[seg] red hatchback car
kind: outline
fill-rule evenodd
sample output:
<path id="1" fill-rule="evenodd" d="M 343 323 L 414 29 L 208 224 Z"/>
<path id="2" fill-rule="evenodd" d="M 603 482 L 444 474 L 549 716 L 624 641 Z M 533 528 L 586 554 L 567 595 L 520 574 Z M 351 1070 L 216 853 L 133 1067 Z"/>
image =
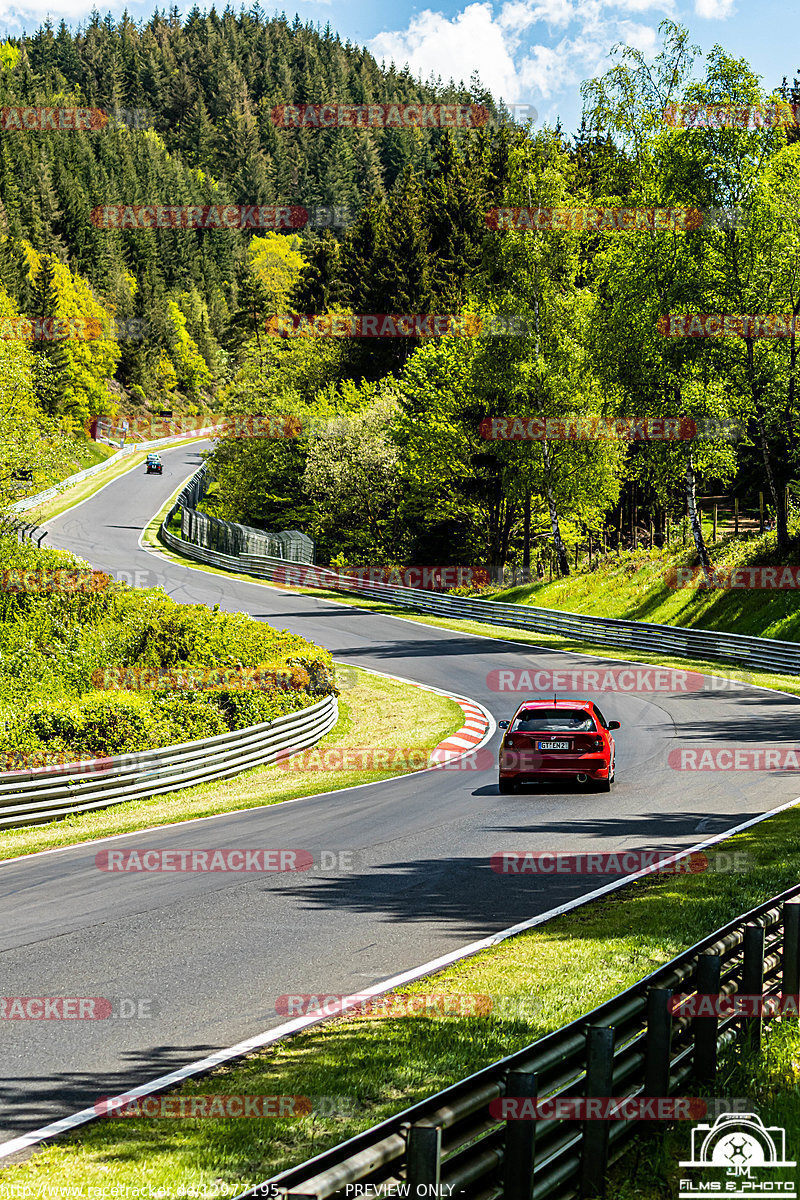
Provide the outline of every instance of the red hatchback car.
<path id="1" fill-rule="evenodd" d="M 580 783 L 594 781 L 602 791 L 609 791 L 614 778 L 615 766 L 615 742 L 610 731 L 621 727 L 618 721 L 607 722 L 598 707 L 591 701 L 530 698 L 520 705 L 511 722 L 501 721 L 498 726 L 506 730 L 500 747 L 499 768 L 499 789 L 501 793 L 513 792 L 519 784 L 553 779 L 574 780 Z"/>

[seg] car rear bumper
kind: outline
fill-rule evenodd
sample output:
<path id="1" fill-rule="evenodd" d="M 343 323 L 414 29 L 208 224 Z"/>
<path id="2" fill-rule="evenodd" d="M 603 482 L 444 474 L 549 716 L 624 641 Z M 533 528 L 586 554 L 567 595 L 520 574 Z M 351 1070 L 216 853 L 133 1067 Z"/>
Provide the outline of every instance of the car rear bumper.
<path id="1" fill-rule="evenodd" d="M 592 780 L 605 780 L 609 779 L 610 763 L 603 754 L 565 755 L 560 756 L 513 752 L 508 756 L 511 761 L 504 762 L 501 757 L 499 776 L 501 780 L 518 783 L 529 782 L 550 778 L 567 779 L 575 779 L 581 774 Z"/>

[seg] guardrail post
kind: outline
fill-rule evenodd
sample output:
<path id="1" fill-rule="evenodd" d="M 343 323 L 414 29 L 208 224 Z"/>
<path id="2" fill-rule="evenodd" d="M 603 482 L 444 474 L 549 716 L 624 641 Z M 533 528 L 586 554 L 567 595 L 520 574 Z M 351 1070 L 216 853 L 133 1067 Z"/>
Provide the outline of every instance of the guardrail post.
<path id="1" fill-rule="evenodd" d="M 586 1120 L 583 1124 L 581 1146 L 580 1193 L 581 1197 L 593 1194 L 605 1195 L 605 1178 L 607 1169 L 609 1124 L 607 1120 Z M 591 1026 L 587 1028 L 585 1097 L 590 1098 L 610 1098 L 613 1081 L 613 1066 L 615 1031 L 613 1027 Z"/>
<path id="2" fill-rule="evenodd" d="M 751 1017 L 745 1016 L 742 1020 L 749 1045 L 754 1049 L 760 1049 L 762 1038 L 762 1017 L 761 1013 L 764 983 L 765 928 L 756 924 L 745 926 L 744 934 L 743 951 L 742 991 L 745 996 L 757 997 L 756 1010 Z"/>
<path id="3" fill-rule="evenodd" d="M 800 992 L 800 897 L 787 900 L 783 907 L 783 943 L 782 966 L 782 993 L 786 996 L 797 997 Z"/>
<path id="4" fill-rule="evenodd" d="M 717 1043 L 719 1018 L 715 1015 L 710 1016 L 694 1017 L 693 1022 L 694 1050 L 694 1066 L 696 1078 L 700 1081 L 710 1084 L 715 1080 L 717 1068 Z M 709 995 L 718 998 L 720 987 L 721 965 L 720 956 L 715 954 L 702 954 L 699 959 L 696 975 L 696 990 L 698 995 Z"/>
<path id="5" fill-rule="evenodd" d="M 41 549 L 41 543 L 47 535 L 48 531 L 46 530 L 37 538 L 37 546 Z"/>
<path id="6" fill-rule="evenodd" d="M 410 1126 L 408 1145 L 406 1156 L 406 1178 L 410 1195 L 416 1195 L 417 1188 L 424 1186 L 428 1188 L 434 1187 L 438 1188 L 440 1184 L 442 1125 L 431 1125 L 423 1120 Z"/>
<path id="7" fill-rule="evenodd" d="M 504 1200 L 532 1200 L 535 1156 L 535 1141 L 537 1124 L 535 1120 L 508 1120 L 506 1124 L 504 1154 Z M 510 1070 L 506 1078 L 506 1096 L 535 1099 L 538 1095 L 538 1080 L 535 1072 Z"/>
<path id="8" fill-rule="evenodd" d="M 672 1016 L 669 1005 L 673 995 L 673 990 L 665 988 L 649 988 L 648 995 L 645 1072 L 645 1097 L 665 1097 L 669 1095 L 672 1035 Z"/>

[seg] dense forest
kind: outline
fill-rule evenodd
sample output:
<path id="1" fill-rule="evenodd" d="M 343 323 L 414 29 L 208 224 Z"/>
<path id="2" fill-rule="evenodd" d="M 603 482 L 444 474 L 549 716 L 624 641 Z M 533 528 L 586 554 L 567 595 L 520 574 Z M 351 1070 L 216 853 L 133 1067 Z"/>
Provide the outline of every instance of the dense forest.
<path id="1" fill-rule="evenodd" d="M 665 21 L 655 63 L 628 47 L 615 52 L 606 74 L 583 84 L 584 120 L 578 133 L 515 123 L 478 81 L 421 81 L 321 29 L 255 10 L 156 15 L 145 24 L 96 16 L 78 31 L 46 24 L 32 36 L 0 44 L 0 392 L 0 500 L 16 495 L 14 477 L 34 463 L 39 483 L 93 415 L 171 412 L 292 413 L 307 432 L 298 438 L 225 438 L 214 452 L 213 512 L 265 528 L 300 528 L 316 540 L 320 561 L 527 564 L 544 545 L 565 574 L 571 545 L 590 532 L 688 516 L 699 562 L 709 562 L 696 502 L 702 489 L 724 489 L 749 503 L 762 488 L 776 525 L 779 551 L 790 553 L 797 450 L 797 338 L 664 336 L 670 314 L 799 314 L 800 310 L 800 155 L 796 127 L 680 128 L 664 116 L 672 104 L 759 105 L 779 95 L 797 101 L 797 83 L 767 95 L 747 65 L 717 48 L 697 63 L 683 28 Z M 328 103 L 483 105 L 492 118 L 476 128 L 282 128 L 276 107 Z M 316 337 L 270 336 L 275 314 L 470 314 L 487 336 Z M 291 229 L 104 227 L 97 210 L 117 206 L 279 206 L 316 215 Z M 519 440 L 486 437 L 493 420 L 516 416 L 543 421 L 649 420 L 706 431 L 678 440 L 551 436 Z M 717 219 L 673 223 L 524 225 L 507 214 L 586 208 L 713 212 Z M 10 114 L 31 106 L 59 111 L 74 107 L 106 114 L 89 129 L 13 129 Z M 94 337 L 16 337 L 20 318 L 100 329 Z"/>

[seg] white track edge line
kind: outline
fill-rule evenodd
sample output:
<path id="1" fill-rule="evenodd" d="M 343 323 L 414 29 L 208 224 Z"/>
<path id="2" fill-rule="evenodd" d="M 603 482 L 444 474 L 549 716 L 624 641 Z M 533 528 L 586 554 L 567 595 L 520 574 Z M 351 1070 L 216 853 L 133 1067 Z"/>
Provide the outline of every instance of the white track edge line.
<path id="1" fill-rule="evenodd" d="M 670 863 L 715 844 L 800 803 L 799 797 L 659 861 L 657 865 L 640 870 L 548 911 L 369 987 L 344 999 L 338 1013 L 301 1017 L 208 1056 L 111 1098 L 103 1097 L 106 1107 L 120 1107 L 126 1102 L 159 1092 L 194 1075 L 205 1073 L 218 1066 L 280 1040 L 287 1036 L 328 1020 L 360 1004 L 363 997 L 381 995 L 403 984 L 412 982 L 498 944 L 507 939 L 575 909 L 646 876 L 657 872 Z M 48 1139 L 70 1131 L 99 1117 L 95 1107 L 87 1108 L 0 1145 L 0 1158 L 7 1157 Z"/>
<path id="2" fill-rule="evenodd" d="M 491 740 L 497 728 L 495 719 L 488 711 L 474 701 L 469 701 L 481 709 L 488 723 L 486 731 L 480 743 L 456 754 L 446 763 L 438 763 L 426 768 L 353 785 L 330 792 L 318 792 L 277 802 L 273 804 L 234 810 L 171 822 L 116 834 L 111 834 L 85 841 L 16 856 L 0 860 L 0 871 L 9 864 L 22 862 L 45 856 L 96 845 L 109 841 L 165 829 L 170 829 L 256 811 L 260 807 L 262 811 L 278 810 L 287 805 L 389 783 L 394 780 L 445 769 L 452 769 L 452 762 L 473 753 Z M 358 667 L 368 673 L 415 686 L 441 695 L 458 703 L 459 696 L 434 686 L 421 684 L 398 676 L 362 667 Z M 431 755 L 439 747 L 431 749 Z M 262 764 L 269 767 L 274 764 Z M 249 769 L 261 769 L 257 766 Z"/>

